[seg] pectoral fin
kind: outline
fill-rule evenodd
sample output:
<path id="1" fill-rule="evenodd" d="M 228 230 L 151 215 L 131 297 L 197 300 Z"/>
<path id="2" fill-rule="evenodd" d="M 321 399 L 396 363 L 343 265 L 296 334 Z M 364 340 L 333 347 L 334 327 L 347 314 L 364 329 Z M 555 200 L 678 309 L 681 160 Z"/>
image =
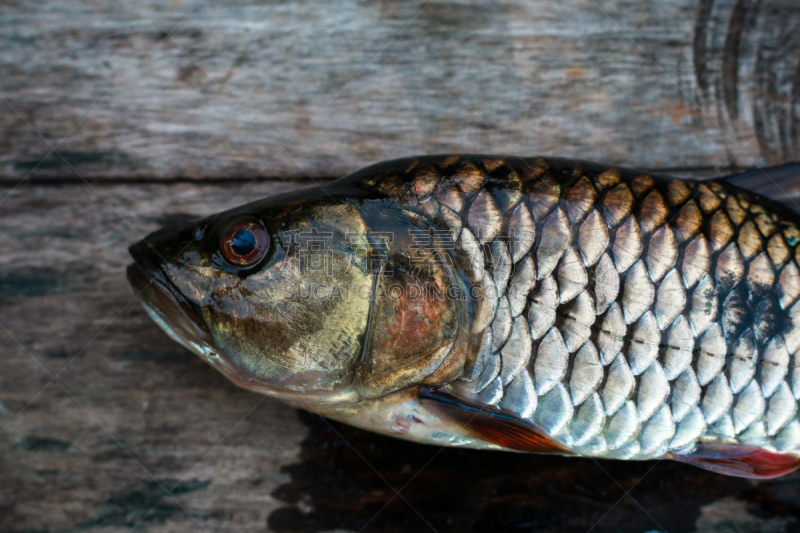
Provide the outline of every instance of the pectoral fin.
<path id="1" fill-rule="evenodd" d="M 674 454 L 672 459 L 718 473 L 732 476 L 756 479 L 765 479 L 777 477 L 792 472 L 800 466 L 800 458 L 790 455 L 770 452 L 756 446 L 700 444 L 694 452 L 684 455 Z"/>
<path id="2" fill-rule="evenodd" d="M 511 449 L 533 453 L 560 454 L 571 454 L 570 450 L 552 438 L 534 424 L 511 413 L 489 406 L 482 405 L 465 400 L 445 391 L 428 388 L 421 388 L 418 401 L 460 427 L 461 434 Z"/>

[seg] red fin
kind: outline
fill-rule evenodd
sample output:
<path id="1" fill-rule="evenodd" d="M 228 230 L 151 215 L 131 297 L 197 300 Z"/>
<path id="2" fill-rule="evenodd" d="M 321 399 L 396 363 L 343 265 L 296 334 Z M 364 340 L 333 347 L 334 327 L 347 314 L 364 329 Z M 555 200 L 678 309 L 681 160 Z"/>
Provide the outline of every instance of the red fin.
<path id="1" fill-rule="evenodd" d="M 461 426 L 465 435 L 514 450 L 533 453 L 570 454 L 570 450 L 553 439 L 534 424 L 505 411 L 465 400 L 445 391 L 423 388 L 418 396 L 418 400 L 427 404 Z"/>
<path id="2" fill-rule="evenodd" d="M 694 452 L 684 455 L 676 454 L 672 455 L 672 459 L 718 473 L 732 476 L 757 479 L 765 479 L 777 477 L 792 472 L 800 466 L 800 458 L 790 455 L 770 452 L 756 446 L 700 444 Z"/>

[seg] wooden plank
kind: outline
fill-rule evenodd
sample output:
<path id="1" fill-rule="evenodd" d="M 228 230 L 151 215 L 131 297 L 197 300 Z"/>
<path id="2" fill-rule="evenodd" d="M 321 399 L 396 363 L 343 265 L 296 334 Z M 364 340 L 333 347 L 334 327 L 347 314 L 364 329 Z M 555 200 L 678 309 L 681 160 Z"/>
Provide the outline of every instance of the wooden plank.
<path id="1" fill-rule="evenodd" d="M 267 516 L 283 503 L 269 494 L 287 478 L 279 468 L 294 461 L 306 432 L 291 408 L 238 388 L 160 332 L 135 300 L 123 272 L 129 260 L 125 247 L 163 222 L 188 213 L 203 214 L 222 208 L 242 188 L 182 185 L 98 187 L 97 191 L 85 185 L 19 189 L 0 208 L 0 249 L 0 428 L 0 531 L 56 531 L 79 530 L 130 531 L 139 521 L 143 529 L 166 521 L 180 531 L 263 531 Z M 245 194 L 261 195 L 292 187 L 283 183 L 251 187 Z M 167 489 L 177 495 L 163 500 Z"/>
<path id="2" fill-rule="evenodd" d="M 478 152 L 561 155 L 653 168 L 745 166 L 800 158 L 800 5 L 794 0 L 679 0 L 597 2 L 593 0 L 481 1 L 464 3 L 441 0 L 411 2 L 264 2 L 249 0 L 225 3 L 141 0 L 137 2 L 41 0 L 0 5 L 2 51 L 0 58 L 0 127 L 2 131 L 1 179 L 75 177 L 76 172 L 91 178 L 189 178 L 338 176 L 378 160 L 423 153 Z M 55 145 L 62 157 L 48 154 Z"/>
<path id="3" fill-rule="evenodd" d="M 0 186 L 0 215 L 0 442 L 0 530 L 11 533 L 91 531 L 118 532 L 143 531 L 274 531 L 279 532 L 362 531 L 400 532 L 437 530 L 441 532 L 533 530 L 548 533 L 584 533 L 595 525 L 595 531 L 788 531 L 800 517 L 799 474 L 767 482 L 725 478 L 678 463 L 605 461 L 436 448 L 403 442 L 303 415 L 270 399 L 236 388 L 214 370 L 167 338 L 137 305 L 125 279 L 126 247 L 145 233 L 190 214 L 204 215 L 260 196 L 299 187 L 295 182 L 254 183 L 243 191 L 241 184 L 190 184 L 186 183 L 24 185 L 14 191 Z"/>

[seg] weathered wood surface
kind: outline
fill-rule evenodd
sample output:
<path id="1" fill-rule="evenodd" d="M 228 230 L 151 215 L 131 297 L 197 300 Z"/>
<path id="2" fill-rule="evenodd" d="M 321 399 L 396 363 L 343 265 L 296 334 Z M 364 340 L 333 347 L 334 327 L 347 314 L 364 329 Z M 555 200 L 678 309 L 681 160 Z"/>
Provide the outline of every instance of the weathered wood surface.
<path id="1" fill-rule="evenodd" d="M 726 532 L 793 532 L 800 519 L 800 474 L 761 484 L 721 477 L 674 463 L 631 463 L 446 450 L 410 444 L 326 422 L 237 388 L 166 337 L 143 313 L 125 280 L 126 246 L 160 225 L 299 186 L 298 179 L 338 176 L 375 161 L 408 155 L 451 151 L 572 156 L 657 169 L 679 168 L 687 176 L 710 175 L 719 166 L 746 166 L 800 159 L 800 4 L 795 0 L 592 0 L 452 3 L 444 1 L 242 2 L 133 2 L 43 0 L 0 4 L 0 438 L 0 532 L 256 531 L 297 532 L 349 531 Z"/>
<path id="2" fill-rule="evenodd" d="M 800 6 L 796 0 L 570 0 L 488 1 L 457 3 L 441 0 L 407 2 L 344 0 L 340 2 L 182 1 L 41 0 L 0 4 L 0 126 L 3 130 L 0 178 L 12 181 L 25 177 L 164 178 L 337 176 L 379 160 L 414 154 L 460 152 L 561 155 L 653 168 L 745 166 L 800 158 Z"/>
<path id="3" fill-rule="evenodd" d="M 204 215 L 245 200 L 298 187 L 294 182 L 256 182 L 242 191 L 242 184 L 26 185 L 0 191 L 0 309 L 0 531 L 12 533 L 97 531 L 102 532 L 270 531 L 281 532 L 533 531 L 559 533 L 668 531 L 710 533 L 795 531 L 800 517 L 800 472 L 774 481 L 756 483 L 723 477 L 676 463 L 599 461 L 445 449 L 412 444 L 329 423 L 238 388 L 164 335 L 136 303 L 124 277 L 127 245 L 162 224 L 190 215 Z"/>
<path id="4" fill-rule="evenodd" d="M 237 388 L 159 333 L 134 298 L 124 274 L 128 245 L 172 216 L 221 209 L 241 188 L 178 186 L 101 187 L 98 194 L 87 185 L 18 190 L 0 206 L 0 456 L 0 531 L 130 531 L 139 521 L 142 529 L 166 521 L 159 531 L 203 531 L 189 513 L 208 531 L 264 531 L 266 517 L 281 504 L 269 494 L 287 479 L 280 466 L 294 461 L 305 432 L 292 410 Z M 254 186 L 244 193 L 260 195 L 288 188 L 280 184 Z M 174 487 L 179 503 L 162 497 Z"/>

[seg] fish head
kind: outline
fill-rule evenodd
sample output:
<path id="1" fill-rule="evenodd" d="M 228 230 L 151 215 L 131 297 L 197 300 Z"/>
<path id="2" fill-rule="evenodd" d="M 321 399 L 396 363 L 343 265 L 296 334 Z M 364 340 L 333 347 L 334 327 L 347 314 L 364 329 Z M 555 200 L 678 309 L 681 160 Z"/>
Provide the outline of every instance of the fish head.
<path id="1" fill-rule="evenodd" d="M 239 386 L 291 401 L 340 401 L 354 394 L 352 385 L 365 345 L 375 275 L 366 266 L 366 229 L 356 203 L 331 199 L 322 194 L 294 194 L 272 197 L 184 225 L 160 229 L 129 248 L 134 261 L 128 268 L 128 278 L 151 318 L 175 340 L 190 349 Z"/>

